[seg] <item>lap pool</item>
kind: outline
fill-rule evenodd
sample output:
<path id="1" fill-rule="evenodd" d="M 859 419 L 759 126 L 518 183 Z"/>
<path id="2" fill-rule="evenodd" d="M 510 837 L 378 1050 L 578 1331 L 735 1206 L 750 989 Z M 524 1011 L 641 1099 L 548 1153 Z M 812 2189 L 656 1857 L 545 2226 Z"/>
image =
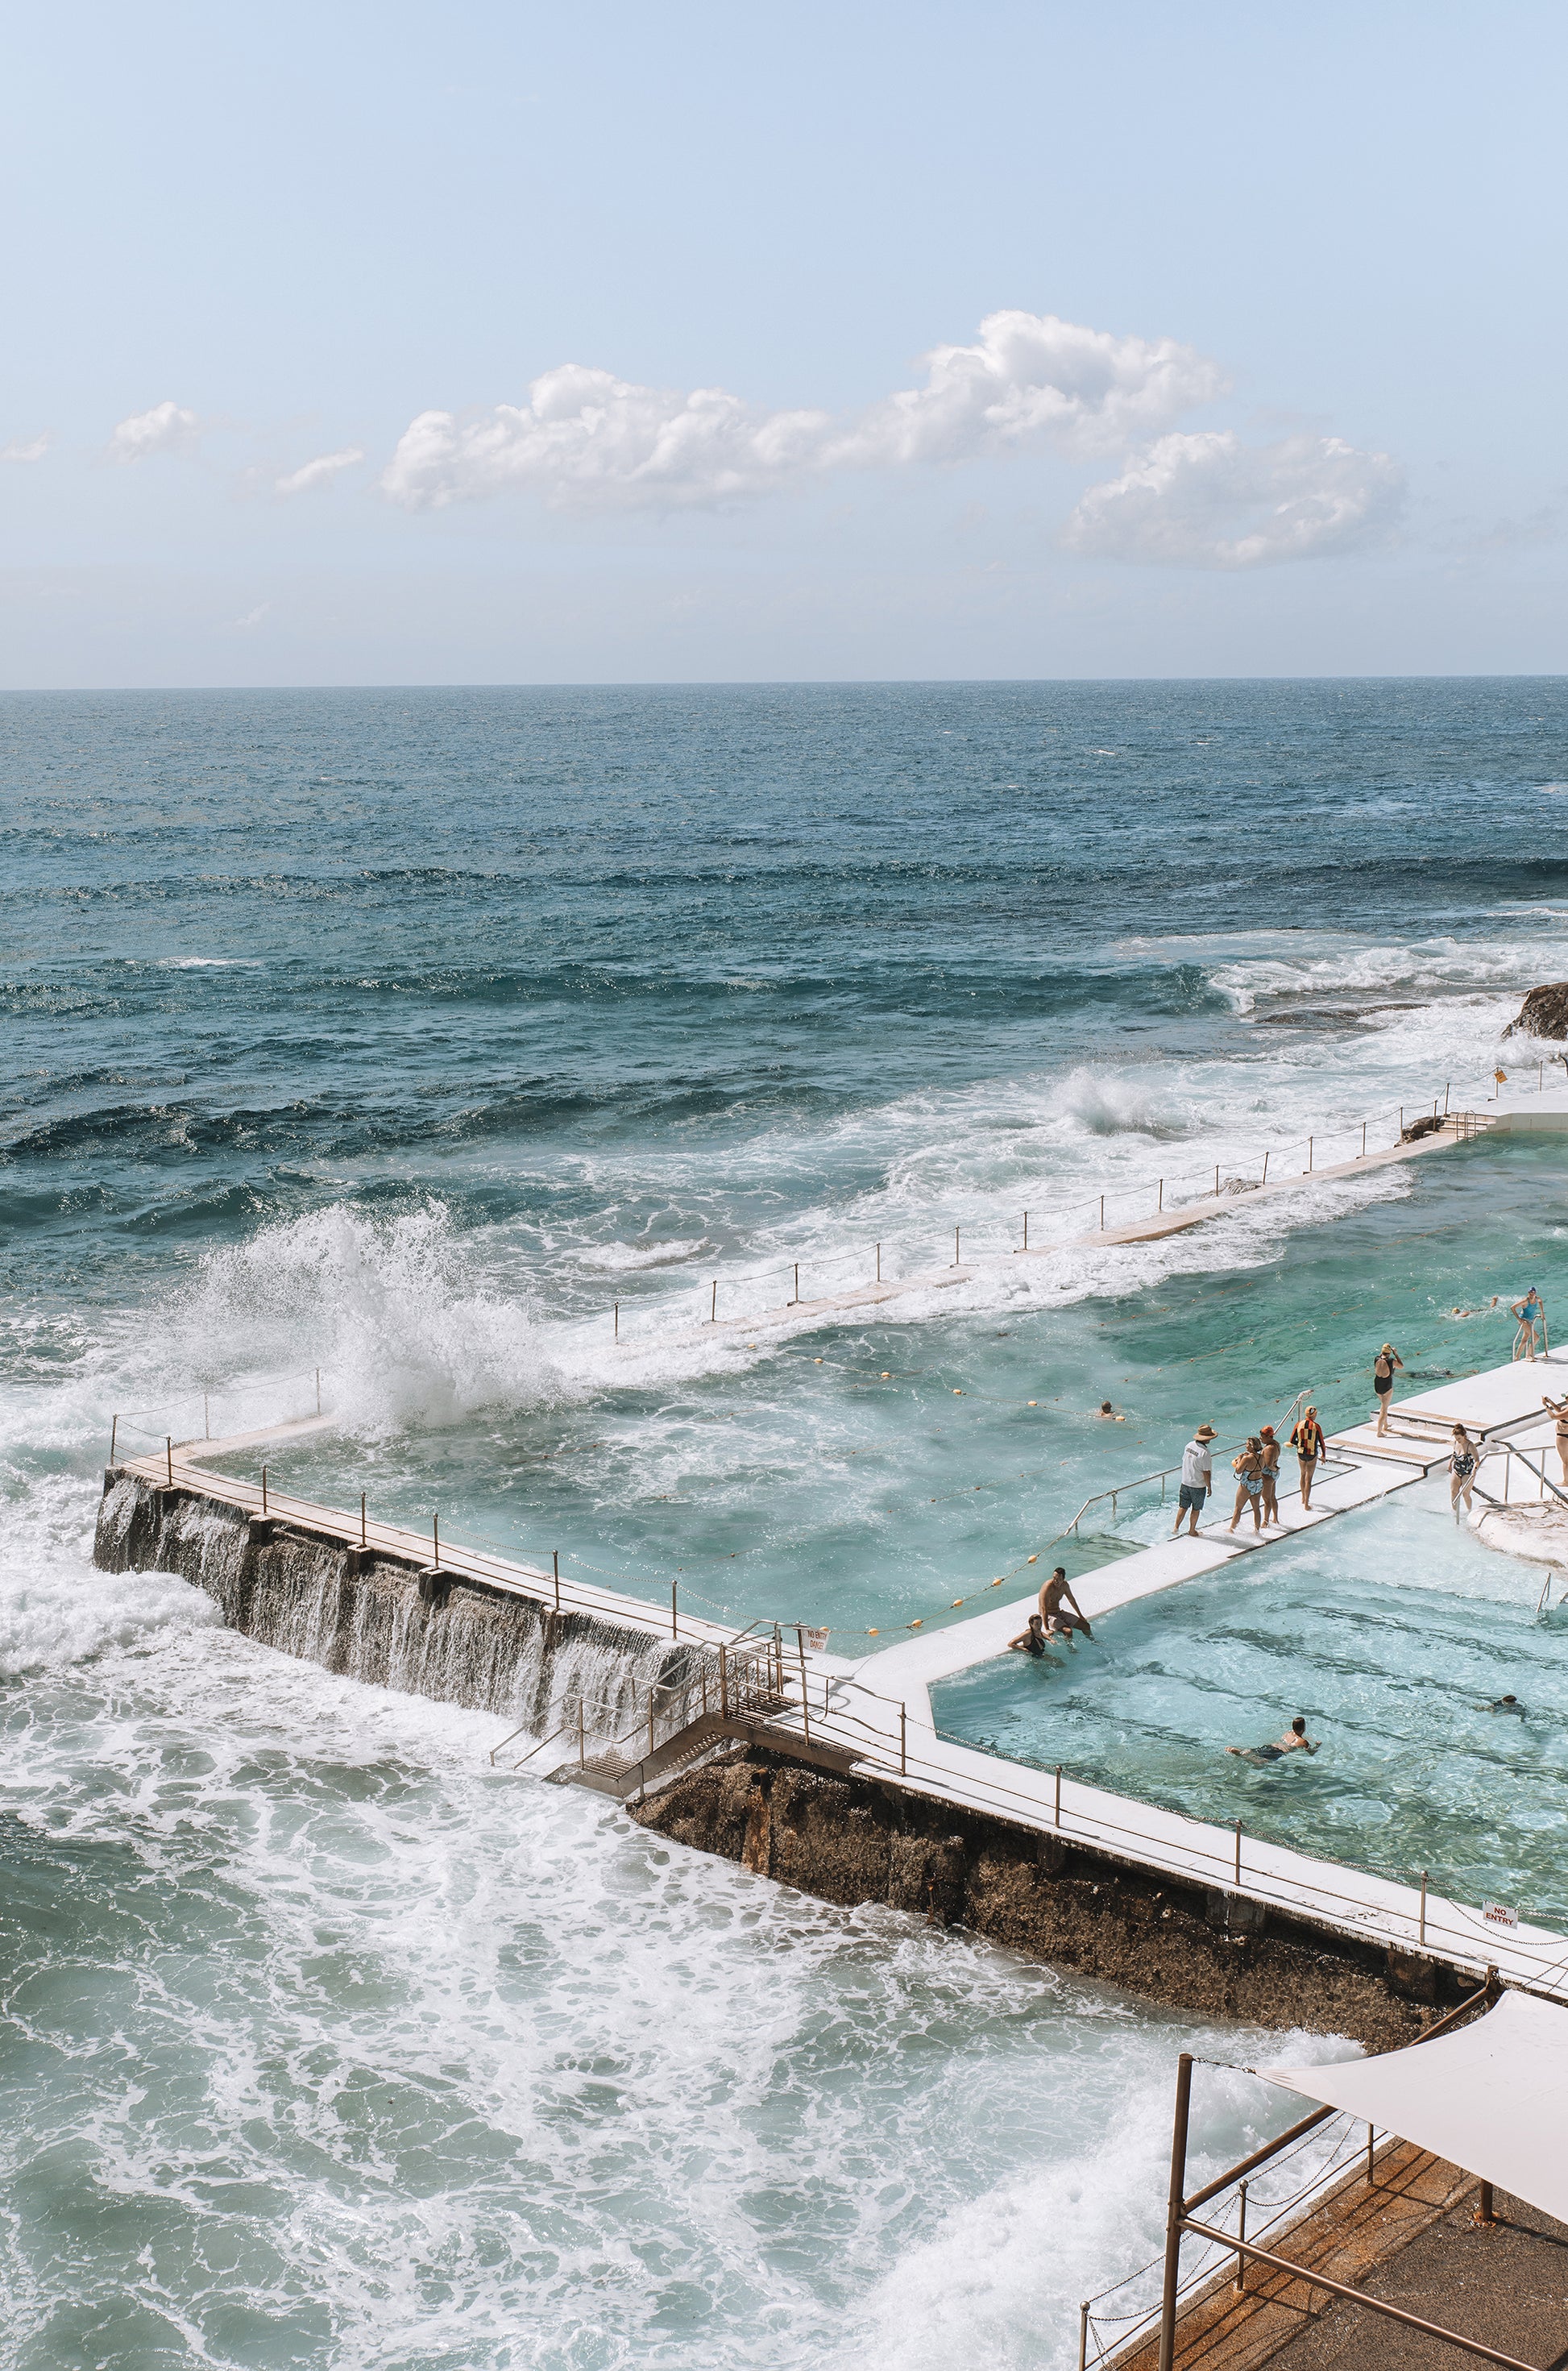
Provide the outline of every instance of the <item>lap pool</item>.
<path id="1" fill-rule="evenodd" d="M 1446 1486 L 1431 1482 L 1100 1619 L 1093 1639 L 1048 1667 L 1009 1653 L 933 1688 L 936 1722 L 945 1734 L 1218 1824 L 1242 1820 L 1249 1833 L 1412 1883 L 1428 1869 L 1433 1889 L 1462 1902 L 1502 1901 L 1539 1924 L 1568 1924 L 1568 1612 L 1537 1620 L 1542 1567 L 1486 1547 L 1449 1515 Z M 1260 1768 L 1226 1755 L 1225 1747 L 1273 1741 L 1299 1712 L 1322 1750 Z M 1486 1706 L 1509 1692 L 1526 1707 L 1524 1718 L 1492 1713 Z"/>

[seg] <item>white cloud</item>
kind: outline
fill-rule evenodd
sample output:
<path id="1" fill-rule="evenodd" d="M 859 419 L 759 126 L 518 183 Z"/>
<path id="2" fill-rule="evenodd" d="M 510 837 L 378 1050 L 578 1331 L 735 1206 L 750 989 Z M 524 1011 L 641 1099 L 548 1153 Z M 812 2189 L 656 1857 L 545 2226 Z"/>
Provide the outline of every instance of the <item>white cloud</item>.
<path id="1" fill-rule="evenodd" d="M 1404 475 L 1389 455 L 1358 449 L 1338 438 L 1297 434 L 1261 447 L 1246 445 L 1231 432 L 1167 434 L 1130 461 L 1121 476 L 1093 486 L 1080 499 L 1063 529 L 1067 547 L 1087 557 L 1230 569 L 1346 551 L 1383 538 L 1396 524 L 1404 501 Z"/>
<path id="2" fill-rule="evenodd" d="M 925 384 L 893 395 L 847 421 L 819 410 L 763 411 L 721 389 L 662 390 L 621 381 L 606 371 L 569 364 L 532 381 L 525 406 L 502 405 L 462 418 L 443 410 L 421 412 L 404 434 L 380 482 L 390 497 L 414 510 L 522 488 L 558 506 L 694 506 L 759 493 L 836 468 L 954 462 L 1042 441 L 1079 455 L 1114 450 L 1132 435 L 1151 434 L 1225 387 L 1217 365 L 1173 341 L 1124 338 L 1017 310 L 987 316 L 974 346 L 940 346 L 927 355 Z"/>
<path id="3" fill-rule="evenodd" d="M 32 463 L 41 460 L 47 453 L 51 441 L 50 433 L 46 431 L 33 438 L 14 440 L 0 449 L 0 462 Z"/>
<path id="4" fill-rule="evenodd" d="M 364 461 L 365 454 L 360 448 L 346 448 L 317 457 L 293 472 L 277 478 L 274 488 L 280 494 L 293 495 L 330 481 L 340 471 Z"/>
<path id="5" fill-rule="evenodd" d="M 263 602 L 243 616 L 232 621 L 235 627 L 241 629 L 248 629 L 259 626 L 269 613 L 271 605 L 268 602 Z"/>
<path id="6" fill-rule="evenodd" d="M 127 463 L 161 454 L 189 450 L 195 445 L 200 431 L 196 414 L 168 399 L 140 414 L 131 415 L 117 424 L 110 439 L 109 451 L 114 459 Z"/>

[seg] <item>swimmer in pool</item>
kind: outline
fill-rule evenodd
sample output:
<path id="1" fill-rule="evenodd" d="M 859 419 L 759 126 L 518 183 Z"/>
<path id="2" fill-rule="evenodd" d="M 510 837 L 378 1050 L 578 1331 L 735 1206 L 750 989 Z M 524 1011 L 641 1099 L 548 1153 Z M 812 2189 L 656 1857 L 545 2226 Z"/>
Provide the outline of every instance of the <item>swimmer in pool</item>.
<path id="1" fill-rule="evenodd" d="M 1516 1695 L 1509 1694 L 1492 1703 L 1486 1707 L 1488 1711 L 1496 1714 L 1514 1715 L 1520 1718 L 1526 1718 L 1525 1709 L 1519 1703 Z"/>
<path id="2" fill-rule="evenodd" d="M 1021 1651 L 1034 1658 L 1050 1660 L 1046 1651 L 1046 1633 L 1041 1615 L 1037 1613 L 1031 1615 L 1026 1629 L 1008 1642 L 1009 1650 Z"/>
<path id="3" fill-rule="evenodd" d="M 1227 1753 L 1259 1766 L 1266 1765 L 1298 1749 L 1314 1755 L 1320 1745 L 1308 1738 L 1305 1716 L 1297 1716 L 1283 1737 L 1275 1743 L 1246 1748 L 1227 1747 Z"/>

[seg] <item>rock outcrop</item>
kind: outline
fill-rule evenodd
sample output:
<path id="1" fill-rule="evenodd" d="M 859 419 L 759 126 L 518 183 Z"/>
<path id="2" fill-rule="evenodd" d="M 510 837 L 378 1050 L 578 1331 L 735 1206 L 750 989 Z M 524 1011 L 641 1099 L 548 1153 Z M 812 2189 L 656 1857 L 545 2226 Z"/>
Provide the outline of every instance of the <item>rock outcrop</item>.
<path id="1" fill-rule="evenodd" d="M 1503 1034 L 1506 1037 L 1518 1034 L 1553 1041 L 1568 1040 L 1568 981 L 1538 986 L 1527 994 L 1518 1017 Z"/>
<path id="2" fill-rule="evenodd" d="M 1376 2052 L 1413 2041 L 1434 2016 L 1472 1989 L 1472 1980 L 1440 1961 L 1339 1932 L 1222 1889 L 1164 1875 L 1100 1850 L 854 1773 L 836 1776 L 766 1751 L 750 1750 L 709 1762 L 625 1809 L 633 1819 L 675 1842 L 728 1857 L 755 1874 L 847 1907 L 872 1902 L 940 1926 L 961 1926 L 1014 1952 L 1201 2015 L 1351 2036 Z"/>

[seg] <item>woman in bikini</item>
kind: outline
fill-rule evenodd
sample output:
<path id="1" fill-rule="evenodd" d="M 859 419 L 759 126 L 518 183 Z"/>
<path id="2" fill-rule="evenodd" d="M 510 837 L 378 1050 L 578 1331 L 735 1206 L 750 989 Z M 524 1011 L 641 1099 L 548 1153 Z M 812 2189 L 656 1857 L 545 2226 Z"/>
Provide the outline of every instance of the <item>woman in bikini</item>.
<path id="1" fill-rule="evenodd" d="M 1277 1484 L 1281 1452 L 1273 1426 L 1263 1426 L 1259 1436 L 1262 1463 L 1262 1521 L 1264 1526 L 1280 1524 L 1277 1504 Z"/>
<path id="2" fill-rule="evenodd" d="M 1378 1354 L 1374 1368 L 1374 1384 L 1378 1405 L 1377 1410 L 1376 1435 L 1379 1438 L 1386 1434 L 1389 1401 L 1392 1392 L 1394 1372 L 1402 1371 L 1402 1361 L 1390 1343 L 1385 1342 Z"/>
<path id="3" fill-rule="evenodd" d="M 1305 1408 L 1290 1437 L 1290 1445 L 1297 1455 L 1301 1506 L 1304 1511 L 1309 1510 L 1311 1482 L 1317 1463 L 1324 1452 L 1325 1439 L 1315 1406 L 1309 1405 Z"/>
<path id="4" fill-rule="evenodd" d="M 1554 1418 L 1556 1445 L 1562 1466 L 1564 1483 L 1568 1485 L 1568 1395 L 1556 1401 L 1543 1395 L 1542 1405 Z"/>
<path id="5" fill-rule="evenodd" d="M 1448 1463 L 1451 1480 L 1450 1499 L 1456 1521 L 1459 1521 L 1459 1501 L 1462 1496 L 1466 1513 L 1473 1510 L 1471 1492 L 1479 1461 L 1479 1448 L 1463 1425 L 1456 1423 L 1452 1429 L 1453 1445 Z"/>
<path id="6" fill-rule="evenodd" d="M 1233 1462 L 1233 1471 L 1239 1478 L 1235 1508 L 1229 1530 L 1233 1532 L 1237 1530 L 1241 1513 L 1250 1503 L 1255 1533 L 1262 1529 L 1262 1498 L 1263 1484 L 1263 1468 L 1261 1439 L 1257 1436 L 1251 1436 L 1244 1450 Z"/>

